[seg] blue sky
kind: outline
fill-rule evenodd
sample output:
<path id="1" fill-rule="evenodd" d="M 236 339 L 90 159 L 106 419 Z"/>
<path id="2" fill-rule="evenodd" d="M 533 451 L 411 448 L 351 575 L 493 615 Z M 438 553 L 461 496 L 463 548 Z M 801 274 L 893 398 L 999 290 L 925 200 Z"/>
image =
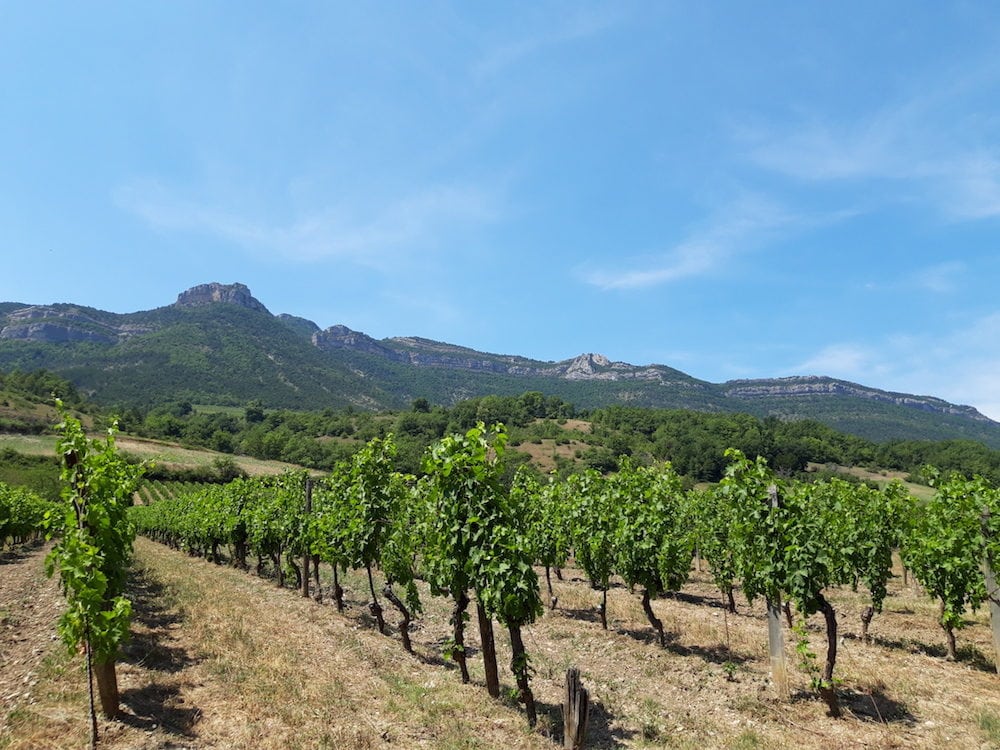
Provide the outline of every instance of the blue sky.
<path id="1" fill-rule="evenodd" d="M 664 363 L 709 381 L 815 373 L 967 403 L 1000 420 L 1000 7 L 994 2 L 718 3 L 221 3 L 180 1 L 167 3 L 0 3 L 0 300 L 37 304 L 68 301 L 123 313 L 169 304 L 187 287 L 210 281 L 245 283 L 270 310 L 309 317 L 322 327 L 340 323 L 377 337 L 418 335 L 490 351 L 558 361 L 588 351 L 637 364 Z"/>

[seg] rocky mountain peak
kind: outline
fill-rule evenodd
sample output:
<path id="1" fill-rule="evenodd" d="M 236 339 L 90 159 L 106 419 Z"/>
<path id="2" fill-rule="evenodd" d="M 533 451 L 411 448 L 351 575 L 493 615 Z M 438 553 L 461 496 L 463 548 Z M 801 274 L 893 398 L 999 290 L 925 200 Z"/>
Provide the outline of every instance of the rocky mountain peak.
<path id="1" fill-rule="evenodd" d="M 611 366 L 610 360 L 604 355 L 592 353 L 588 353 L 579 355 L 570 362 L 566 371 L 566 377 L 572 379 L 583 379 L 594 376 L 599 370 Z"/>
<path id="2" fill-rule="evenodd" d="M 312 336 L 313 344 L 323 350 L 350 349 L 388 357 L 394 359 L 399 359 L 398 354 L 389 349 L 371 337 L 363 333 L 354 331 L 343 325 L 335 325 L 326 329 L 314 332 Z"/>
<path id="3" fill-rule="evenodd" d="M 207 305 L 217 303 L 226 303 L 235 304 L 250 309 L 270 314 L 266 307 L 253 296 L 247 286 L 241 283 L 235 283 L 227 285 L 214 282 L 195 286 L 179 294 L 175 305 L 179 307 L 190 307 Z"/>

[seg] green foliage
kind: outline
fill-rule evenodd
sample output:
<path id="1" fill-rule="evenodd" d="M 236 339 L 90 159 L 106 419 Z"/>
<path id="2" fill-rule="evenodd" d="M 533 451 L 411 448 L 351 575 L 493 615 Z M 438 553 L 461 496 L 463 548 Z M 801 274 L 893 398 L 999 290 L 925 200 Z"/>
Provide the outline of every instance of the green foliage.
<path id="1" fill-rule="evenodd" d="M 1000 516 L 1000 493 L 980 476 L 968 479 L 956 473 L 943 477 L 935 470 L 930 470 L 931 481 L 936 490 L 935 494 L 919 511 L 911 514 L 901 552 L 904 563 L 930 595 L 939 600 L 942 606 L 941 623 L 947 630 L 960 628 L 964 625 L 963 614 L 967 607 L 975 610 L 984 600 L 986 593 L 980 565 L 987 551 L 996 549 L 996 528 L 988 545 L 983 533 L 982 513 L 989 510 L 991 524 Z"/>
<path id="2" fill-rule="evenodd" d="M 681 480 L 669 463 L 654 467 L 633 467 L 627 462 L 621 471 L 607 479 L 605 485 L 608 505 L 617 509 L 618 519 L 614 542 L 615 570 L 629 586 L 643 586 L 653 597 L 667 590 L 678 591 L 688 577 L 692 554 L 692 538 Z"/>
<path id="3" fill-rule="evenodd" d="M 314 484 L 312 496 L 313 512 L 308 530 L 311 552 L 319 556 L 321 560 L 341 570 L 347 570 L 350 558 L 350 544 L 349 531 L 351 511 L 347 501 L 349 496 L 348 473 L 347 467 L 341 463 L 329 476 Z"/>
<path id="4" fill-rule="evenodd" d="M 31 397 L 33 401 L 51 404 L 54 399 L 58 399 L 67 406 L 78 407 L 84 405 L 84 400 L 75 385 L 64 378 L 44 369 L 36 369 L 22 372 L 17 370 L 7 373 L 0 372 L 0 390 Z"/>
<path id="5" fill-rule="evenodd" d="M 780 541 L 781 517 L 780 509 L 772 508 L 770 492 L 779 490 L 776 478 L 761 456 L 750 462 L 740 450 L 731 449 L 724 452 L 730 463 L 716 491 L 721 501 L 732 510 L 720 515 L 720 519 L 730 519 L 730 538 L 736 553 L 734 564 L 736 576 L 741 582 L 746 597 L 751 601 L 762 595 L 770 599 L 780 596 L 786 572 Z"/>
<path id="6" fill-rule="evenodd" d="M 611 495 L 605 491 L 605 478 L 595 470 L 590 469 L 582 473 L 572 475 L 567 478 L 565 492 L 570 499 L 569 510 L 571 521 L 573 549 L 576 560 L 596 587 L 606 591 L 614 568 L 615 537 L 617 530 L 617 511 L 611 504 Z"/>
<path id="7" fill-rule="evenodd" d="M 18 542 L 26 541 L 44 531 L 46 514 L 51 514 L 55 509 L 54 504 L 26 488 L 10 486 L 0 482 L 0 548 L 9 541 Z"/>
<path id="8" fill-rule="evenodd" d="M 113 429 L 104 441 L 88 439 L 78 421 L 64 412 L 57 450 L 62 459 L 63 511 L 50 514 L 50 529 L 62 535 L 47 559 L 46 569 L 49 576 L 58 570 L 67 597 L 67 609 L 60 619 L 58 631 L 71 651 L 84 641 L 88 642 L 98 663 L 112 661 L 120 644 L 128 634 L 131 604 L 123 594 L 135 530 L 126 513 L 142 471 L 123 460 L 116 450 Z"/>
<path id="9" fill-rule="evenodd" d="M 29 490 L 51 502 L 57 502 L 61 496 L 58 462 L 53 455 L 26 455 L 5 447 L 0 452 L 0 482 L 13 486 L 19 486 Z"/>
<path id="10" fill-rule="evenodd" d="M 379 559 L 379 565 L 389 586 L 397 584 L 403 587 L 405 602 L 411 613 L 418 614 L 423 610 L 416 583 L 417 572 L 416 561 L 421 548 L 419 536 L 414 532 L 421 524 L 420 512 L 422 508 L 423 490 L 412 477 L 393 473 L 389 480 L 394 487 L 388 492 L 393 502 L 388 515 L 388 527 L 385 531 Z"/>
<path id="11" fill-rule="evenodd" d="M 571 540 L 571 533 L 568 502 L 563 483 L 555 481 L 549 476 L 544 484 L 540 484 L 534 473 L 525 466 L 520 466 L 515 474 L 510 491 L 512 505 L 523 509 L 522 516 L 535 563 L 548 567 L 562 567 L 568 559 Z"/>
<path id="12" fill-rule="evenodd" d="M 697 547 L 701 555 L 707 562 L 712 573 L 714 582 L 723 593 L 729 596 L 734 589 L 739 575 L 737 548 L 731 536 L 738 520 L 736 504 L 729 502 L 727 496 L 716 489 L 701 491 L 692 491 L 689 500 L 693 518 L 694 534 Z"/>
<path id="13" fill-rule="evenodd" d="M 404 488 L 400 483 L 393 481 L 392 459 L 396 451 L 391 435 L 384 439 L 374 438 L 353 456 L 346 479 L 347 495 L 345 499 L 348 512 L 341 516 L 341 522 L 345 522 L 350 564 L 355 567 L 370 567 L 378 561 L 385 538 L 390 526 L 392 509 L 399 507 L 399 494 Z"/>

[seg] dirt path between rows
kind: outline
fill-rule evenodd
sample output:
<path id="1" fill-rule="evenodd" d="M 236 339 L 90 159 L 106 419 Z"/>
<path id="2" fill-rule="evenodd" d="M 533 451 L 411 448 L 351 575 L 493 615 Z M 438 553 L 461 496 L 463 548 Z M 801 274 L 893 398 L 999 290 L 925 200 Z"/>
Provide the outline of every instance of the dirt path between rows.
<path id="1" fill-rule="evenodd" d="M 63 600 L 56 580 L 46 578 L 44 574 L 44 559 L 49 549 L 47 545 L 6 552 L 0 555 L 0 712 L 5 716 L 34 701 L 32 690 L 39 680 L 39 673 L 46 655 L 59 647 L 56 634 L 56 623 L 61 612 Z M 0 736 L 4 729 L 0 725 Z"/>
<path id="2" fill-rule="evenodd" d="M 450 634 L 450 602 L 421 590 L 425 611 L 411 629 L 416 654 L 403 652 L 395 623 L 380 636 L 368 612 L 368 583 L 361 571 L 343 576 L 349 609 L 339 614 L 327 598 L 322 605 L 266 580 L 139 539 L 127 589 L 136 613 L 118 670 L 123 720 L 100 723 L 101 747 L 107 750 L 314 750 L 374 750 L 385 747 L 469 750 L 554 750 L 561 727 L 559 709 L 567 665 L 578 666 L 592 697 L 588 750 L 632 747 L 757 749 L 1000 747 L 1000 708 L 986 616 L 975 614 L 961 634 L 963 661 L 945 662 L 934 603 L 894 577 L 886 608 L 873 625 L 873 644 L 863 644 L 855 635 L 866 596 L 845 588 L 831 592 L 840 620 L 839 686 L 846 717 L 832 720 L 808 684 L 808 675 L 795 669 L 792 700 L 778 700 L 771 685 L 762 605 L 740 605 L 739 615 L 727 615 L 709 576 L 696 570 L 683 592 L 652 603 L 669 633 L 667 647 L 658 648 L 637 597 L 619 584 L 609 592 L 609 631 L 602 630 L 596 616 L 597 595 L 578 570 L 567 568 L 564 580 L 553 581 L 560 605 L 525 630 L 541 717 L 537 731 L 527 731 L 522 708 L 511 699 L 492 701 L 486 694 L 475 626 L 466 634 L 473 683 L 463 686 L 452 663 L 442 656 Z M 0 557 L 0 750 L 76 749 L 87 746 L 87 691 L 82 658 L 69 656 L 54 634 L 62 604 L 58 584 L 43 577 L 43 548 Z M 508 649 L 502 637 L 497 641 L 504 697 L 512 687 Z M 814 620 L 805 634 L 811 648 L 820 654 L 825 634 Z"/>

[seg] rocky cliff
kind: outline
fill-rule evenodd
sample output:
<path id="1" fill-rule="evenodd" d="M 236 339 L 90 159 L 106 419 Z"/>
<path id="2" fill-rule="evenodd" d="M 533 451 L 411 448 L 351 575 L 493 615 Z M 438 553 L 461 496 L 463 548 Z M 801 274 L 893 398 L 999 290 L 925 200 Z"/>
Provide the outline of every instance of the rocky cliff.
<path id="1" fill-rule="evenodd" d="M 11 311 L 0 329 L 0 339 L 56 343 L 87 342 L 113 344 L 127 337 L 147 332 L 149 329 L 140 325 L 120 324 L 114 320 L 115 316 L 71 305 L 54 305 L 50 306 L 29 306 Z"/>
<path id="2" fill-rule="evenodd" d="M 956 405 L 934 397 L 890 392 L 868 387 L 854 383 L 821 376 L 794 376 L 784 378 L 760 380 L 735 380 L 723 384 L 723 393 L 728 397 L 746 400 L 756 400 L 766 397 L 846 396 L 892 404 L 934 413 L 960 416 L 983 422 L 992 422 L 972 406 Z"/>
<path id="3" fill-rule="evenodd" d="M 206 305 L 217 303 L 231 303 L 250 309 L 270 314 L 266 307 L 253 296 L 248 287 L 241 283 L 226 285 L 214 282 L 193 287 L 179 294 L 175 305 L 179 307 L 188 307 Z"/>

